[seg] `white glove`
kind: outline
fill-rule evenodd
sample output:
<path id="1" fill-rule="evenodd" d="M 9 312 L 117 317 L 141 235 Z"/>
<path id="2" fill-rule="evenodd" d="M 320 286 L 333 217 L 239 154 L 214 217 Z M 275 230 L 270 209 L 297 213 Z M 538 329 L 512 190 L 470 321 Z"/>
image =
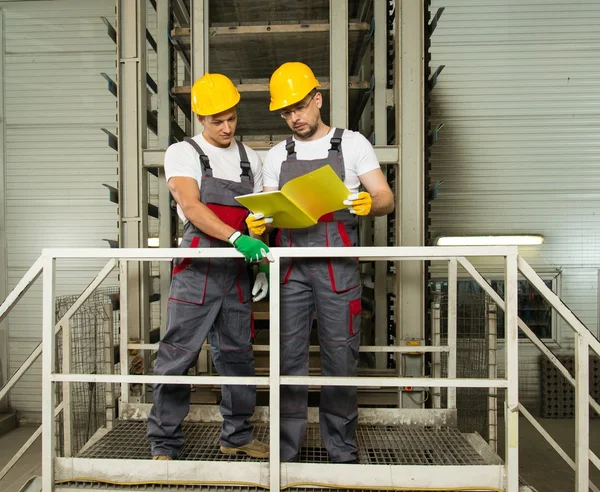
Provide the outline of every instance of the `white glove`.
<path id="1" fill-rule="evenodd" d="M 256 277 L 252 291 L 253 299 L 253 303 L 261 300 L 267 295 L 269 286 L 267 277 L 264 272 L 259 272 Z"/>

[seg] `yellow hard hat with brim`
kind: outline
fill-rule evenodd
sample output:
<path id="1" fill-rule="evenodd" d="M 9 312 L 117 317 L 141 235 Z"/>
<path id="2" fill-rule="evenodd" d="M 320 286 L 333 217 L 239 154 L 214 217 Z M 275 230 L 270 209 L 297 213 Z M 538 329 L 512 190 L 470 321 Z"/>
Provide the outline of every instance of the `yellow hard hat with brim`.
<path id="1" fill-rule="evenodd" d="M 193 112 L 202 116 L 207 116 L 217 114 L 227 110 L 237 105 L 241 97 L 237 89 L 231 80 L 224 75 L 215 73 L 207 73 L 194 83 L 191 92 L 191 107 Z"/>
<path id="2" fill-rule="evenodd" d="M 299 102 L 309 94 L 312 90 L 320 85 L 313 72 L 306 64 L 299 62 L 287 62 L 282 65 L 272 74 L 269 87 L 270 91 L 270 110 L 275 111 Z"/>

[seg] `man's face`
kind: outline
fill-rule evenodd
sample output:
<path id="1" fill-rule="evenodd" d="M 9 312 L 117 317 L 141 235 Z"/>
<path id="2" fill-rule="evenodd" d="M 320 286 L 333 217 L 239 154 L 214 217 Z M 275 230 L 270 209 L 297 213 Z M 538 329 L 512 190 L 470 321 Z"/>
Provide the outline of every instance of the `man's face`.
<path id="1" fill-rule="evenodd" d="M 292 131 L 299 139 L 306 139 L 311 137 L 318 129 L 320 121 L 320 110 L 322 106 L 322 97 L 321 93 L 312 90 L 304 99 L 297 103 L 282 109 L 280 113 L 285 120 Z"/>
<path id="2" fill-rule="evenodd" d="M 225 148 L 229 147 L 234 137 L 237 124 L 237 112 L 235 107 L 215 115 L 205 116 L 198 116 L 198 120 L 204 127 L 203 135 L 208 142 L 213 145 L 218 147 Z"/>

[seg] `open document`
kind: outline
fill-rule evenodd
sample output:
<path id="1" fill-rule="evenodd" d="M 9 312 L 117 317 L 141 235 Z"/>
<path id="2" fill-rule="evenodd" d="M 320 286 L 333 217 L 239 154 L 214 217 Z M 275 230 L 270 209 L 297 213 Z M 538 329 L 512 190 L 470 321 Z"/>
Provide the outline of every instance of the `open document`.
<path id="1" fill-rule="evenodd" d="M 254 213 L 262 213 L 266 217 L 273 217 L 273 227 L 280 228 L 303 228 L 315 225 L 323 215 L 346 208 L 343 202 L 351 193 L 329 164 L 305 175 L 295 178 L 284 185 L 281 190 L 237 196 L 236 200 Z"/>

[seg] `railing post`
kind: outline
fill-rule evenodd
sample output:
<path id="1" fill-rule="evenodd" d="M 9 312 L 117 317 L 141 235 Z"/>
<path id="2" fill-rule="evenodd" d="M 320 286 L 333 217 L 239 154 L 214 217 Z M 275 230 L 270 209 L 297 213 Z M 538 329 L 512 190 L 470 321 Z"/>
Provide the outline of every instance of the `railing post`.
<path id="1" fill-rule="evenodd" d="M 437 347 L 441 346 L 441 314 L 440 293 L 436 292 L 431 306 L 432 328 L 432 344 Z M 441 378 L 442 372 L 442 363 L 441 358 L 442 354 L 439 352 L 435 352 L 432 354 L 433 368 L 433 378 Z M 441 408 L 441 388 L 436 386 L 433 390 L 432 404 L 434 408 L 438 409 Z"/>
<path id="2" fill-rule="evenodd" d="M 575 460 L 576 492 L 588 492 L 589 488 L 589 345 L 586 339 L 580 334 L 575 334 L 575 360 L 576 364 L 575 385 L 575 416 L 576 438 Z"/>
<path id="3" fill-rule="evenodd" d="M 54 413 L 55 399 L 53 388 L 52 376 L 55 371 L 55 306 L 55 261 L 53 257 L 45 256 L 43 263 L 43 293 L 42 297 L 43 305 L 43 329 L 42 334 L 43 338 L 42 383 L 42 421 L 43 425 L 42 432 L 42 491 L 47 492 L 52 492 L 54 488 L 54 468 L 55 438 L 54 431 L 55 417 Z"/>
<path id="4" fill-rule="evenodd" d="M 269 284 L 270 288 L 269 297 L 270 320 L 269 335 L 269 409 L 270 431 L 270 491 L 280 491 L 280 375 L 280 279 L 280 261 L 279 256 L 275 256 L 275 261 L 271 263 Z"/>
<path id="5" fill-rule="evenodd" d="M 486 318 L 488 330 L 488 377 L 491 379 L 497 379 L 497 305 L 490 299 L 486 295 Z M 498 392 L 497 388 L 489 388 L 488 401 L 488 443 L 495 453 L 497 449 L 497 397 Z"/>
<path id="6" fill-rule="evenodd" d="M 128 345 L 129 341 L 128 336 L 128 284 L 127 280 L 128 270 L 128 260 L 119 260 L 120 290 L 120 354 L 119 358 L 120 362 L 120 373 L 125 376 L 128 375 Z M 124 403 L 129 403 L 129 383 L 121 383 L 120 400 Z"/>
<path id="7" fill-rule="evenodd" d="M 456 379 L 457 375 L 457 306 L 458 302 L 457 297 L 457 262 L 456 258 L 450 258 L 448 266 L 448 343 L 449 349 L 447 366 L 449 379 Z M 448 409 L 456 409 L 457 405 L 456 396 L 457 392 L 456 387 L 449 387 L 447 393 L 447 405 Z"/>
<path id="8" fill-rule="evenodd" d="M 73 431 L 72 419 L 71 390 L 71 382 L 62 382 L 62 400 L 64 405 L 63 412 L 63 432 L 64 448 L 63 452 L 65 457 L 72 457 L 73 453 L 73 445 L 72 441 Z M 72 369 L 71 358 L 72 334 L 72 330 L 71 317 L 62 324 L 62 360 L 63 358 L 62 371 L 63 374 L 70 374 Z"/>
<path id="9" fill-rule="evenodd" d="M 103 309 L 105 317 L 103 324 L 104 338 L 104 356 L 105 374 L 114 374 L 114 341 L 113 332 L 114 328 L 113 321 L 113 311 L 111 303 L 108 302 L 103 305 Z M 115 416 L 115 408 L 114 387 L 113 383 L 106 383 L 105 388 L 105 407 L 106 429 L 112 429 Z"/>
<path id="10" fill-rule="evenodd" d="M 517 255 L 507 255 L 505 262 L 505 326 L 506 378 L 508 382 L 505 404 L 505 436 L 506 492 L 518 492 L 519 486 L 518 441 L 519 437 L 518 418 L 518 324 L 518 292 Z"/>

